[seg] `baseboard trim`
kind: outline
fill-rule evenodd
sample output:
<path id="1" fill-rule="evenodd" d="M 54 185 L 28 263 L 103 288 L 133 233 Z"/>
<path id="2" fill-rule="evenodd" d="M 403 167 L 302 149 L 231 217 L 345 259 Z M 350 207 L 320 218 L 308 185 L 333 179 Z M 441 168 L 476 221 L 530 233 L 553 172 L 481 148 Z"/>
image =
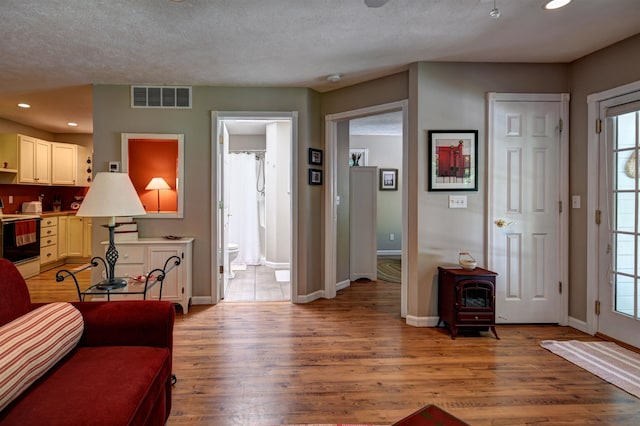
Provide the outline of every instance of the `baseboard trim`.
<path id="1" fill-rule="evenodd" d="M 324 292 L 323 290 L 319 290 L 317 291 L 307 295 L 298 295 L 296 299 L 295 303 L 308 303 L 319 299 L 324 298 Z"/>
<path id="2" fill-rule="evenodd" d="M 586 322 L 569 316 L 568 320 L 568 324 L 569 326 L 585 333 L 590 334 L 588 326 Z"/>
<path id="3" fill-rule="evenodd" d="M 429 317 L 420 317 L 411 315 L 407 315 L 406 320 L 406 324 L 416 327 L 437 327 L 439 321 L 439 317 L 427 316 Z"/>
<path id="4" fill-rule="evenodd" d="M 402 250 L 377 250 L 377 255 L 380 256 L 401 256 L 402 254 Z"/>
<path id="5" fill-rule="evenodd" d="M 338 282 L 336 285 L 336 291 L 342 290 L 349 287 L 351 281 L 349 280 L 343 280 L 345 281 Z"/>
<path id="6" fill-rule="evenodd" d="M 266 259 L 263 263 L 264 266 L 274 269 L 290 269 L 290 263 L 288 262 L 278 262 L 266 261 Z"/>
<path id="7" fill-rule="evenodd" d="M 211 296 L 192 296 L 191 301 L 192 305 L 210 305 L 214 304 Z"/>

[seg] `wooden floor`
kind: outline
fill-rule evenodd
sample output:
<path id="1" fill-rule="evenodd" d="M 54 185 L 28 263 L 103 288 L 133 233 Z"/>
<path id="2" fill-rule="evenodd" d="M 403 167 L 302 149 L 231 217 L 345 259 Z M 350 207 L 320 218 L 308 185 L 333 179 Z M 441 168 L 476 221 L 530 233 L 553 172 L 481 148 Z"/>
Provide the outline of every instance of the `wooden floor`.
<path id="1" fill-rule="evenodd" d="M 295 305 L 287 302 L 225 303 L 214 306 L 193 306 L 188 315 L 178 314 L 175 330 L 174 370 L 179 380 L 174 388 L 172 414 L 167 425 L 272 425 L 296 423 L 354 423 L 391 424 L 427 404 L 435 404 L 472 425 L 640 425 L 640 400 L 540 347 L 538 342 L 548 339 L 598 340 L 568 327 L 548 326 L 498 326 L 499 341 L 488 333 L 450 338 L 444 329 L 411 327 L 399 317 L 400 285 L 387 283 L 355 282 L 332 300 L 320 300 L 307 304 Z M 30 282 L 33 299 L 47 298 L 46 282 Z"/>

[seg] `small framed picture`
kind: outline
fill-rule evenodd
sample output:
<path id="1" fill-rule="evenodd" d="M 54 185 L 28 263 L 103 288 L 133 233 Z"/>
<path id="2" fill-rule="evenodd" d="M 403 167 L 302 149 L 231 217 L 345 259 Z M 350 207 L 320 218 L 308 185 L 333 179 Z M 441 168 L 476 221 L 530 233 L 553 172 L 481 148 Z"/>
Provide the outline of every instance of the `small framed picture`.
<path id="1" fill-rule="evenodd" d="M 429 172 L 428 181 L 428 191 L 478 191 L 478 130 L 428 130 L 428 168 Z"/>
<path id="2" fill-rule="evenodd" d="M 322 160 L 323 162 L 322 155 L 323 151 L 319 149 L 309 148 L 309 154 L 308 163 L 311 165 L 322 165 Z"/>
<path id="3" fill-rule="evenodd" d="M 349 167 L 360 166 L 368 166 L 368 148 L 353 148 L 349 150 Z"/>
<path id="4" fill-rule="evenodd" d="M 389 190 L 394 191 L 398 189 L 397 185 L 398 169 L 382 169 L 382 167 L 379 171 L 379 190 Z"/>
<path id="5" fill-rule="evenodd" d="M 110 161 L 109 164 L 109 172 L 118 173 L 120 172 L 120 162 L 118 161 Z"/>
<path id="6" fill-rule="evenodd" d="M 322 185 L 322 170 L 314 169 L 309 169 L 308 174 L 308 181 L 309 185 Z"/>

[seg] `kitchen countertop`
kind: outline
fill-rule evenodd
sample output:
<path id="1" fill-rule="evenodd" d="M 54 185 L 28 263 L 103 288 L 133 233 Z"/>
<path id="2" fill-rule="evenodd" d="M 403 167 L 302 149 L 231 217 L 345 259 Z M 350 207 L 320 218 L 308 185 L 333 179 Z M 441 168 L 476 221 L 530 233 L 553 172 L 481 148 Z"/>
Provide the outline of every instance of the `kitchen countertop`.
<path id="1" fill-rule="evenodd" d="M 75 215 L 77 211 L 78 210 L 65 210 L 63 211 L 46 211 L 39 214 L 42 217 L 49 217 L 62 216 Z"/>

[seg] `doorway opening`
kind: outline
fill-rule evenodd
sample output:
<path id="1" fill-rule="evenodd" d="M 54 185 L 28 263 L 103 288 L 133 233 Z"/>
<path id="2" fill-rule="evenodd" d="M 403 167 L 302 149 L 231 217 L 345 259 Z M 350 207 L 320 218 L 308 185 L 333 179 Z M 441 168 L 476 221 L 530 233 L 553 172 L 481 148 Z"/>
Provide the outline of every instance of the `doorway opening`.
<path id="1" fill-rule="evenodd" d="M 293 257 L 292 176 L 294 120 L 291 114 L 276 115 L 219 113 L 216 118 L 217 150 L 217 173 L 216 198 L 218 202 L 216 226 L 217 234 L 216 245 L 218 276 L 216 293 L 219 301 L 231 302 L 292 301 L 294 281 L 292 277 Z"/>
<path id="2" fill-rule="evenodd" d="M 391 187 L 393 178 L 402 183 L 395 193 L 399 196 L 400 222 L 400 235 L 384 232 L 381 240 L 394 242 L 400 236 L 401 280 L 401 317 L 407 317 L 408 266 L 403 260 L 407 259 L 408 249 L 408 233 L 409 219 L 408 198 L 408 101 L 399 101 L 326 116 L 326 142 L 325 146 L 327 162 L 325 170 L 327 176 L 325 190 L 325 275 L 324 298 L 332 298 L 336 296 L 336 291 L 349 285 L 350 253 L 343 240 L 345 233 L 339 230 L 340 223 L 349 220 L 340 207 L 345 199 L 345 189 L 339 186 L 340 174 L 343 174 L 342 182 L 348 182 L 350 155 L 350 126 L 354 120 L 375 116 L 379 116 L 380 121 L 387 114 L 395 120 L 400 120 L 401 136 L 400 158 L 398 167 L 385 166 L 385 169 L 398 169 L 397 173 L 388 173 L 387 179 L 383 183 L 383 190 L 387 186 Z M 367 155 L 360 155 L 360 161 Z M 393 252 L 398 253 L 394 247 Z"/>

